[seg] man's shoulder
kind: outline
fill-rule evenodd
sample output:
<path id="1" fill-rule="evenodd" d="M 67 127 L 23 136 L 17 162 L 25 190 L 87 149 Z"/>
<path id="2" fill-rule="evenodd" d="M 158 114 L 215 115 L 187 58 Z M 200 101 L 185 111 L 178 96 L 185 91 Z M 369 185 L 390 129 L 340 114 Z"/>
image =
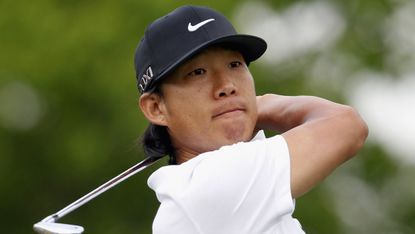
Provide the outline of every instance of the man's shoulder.
<path id="1" fill-rule="evenodd" d="M 241 142 L 224 146 L 216 150 L 203 153 L 179 165 L 170 165 L 164 166 L 152 173 L 148 180 L 148 184 L 153 190 L 162 184 L 166 184 L 166 187 L 174 186 L 179 187 L 186 185 L 190 181 L 200 177 L 213 178 L 220 177 L 221 175 L 226 176 L 239 173 L 238 171 L 249 170 L 253 167 L 260 167 L 264 165 L 274 164 L 278 161 L 280 165 L 285 165 L 289 156 L 287 146 L 282 136 L 278 135 L 266 139 L 264 134 L 261 130 L 250 142 Z"/>

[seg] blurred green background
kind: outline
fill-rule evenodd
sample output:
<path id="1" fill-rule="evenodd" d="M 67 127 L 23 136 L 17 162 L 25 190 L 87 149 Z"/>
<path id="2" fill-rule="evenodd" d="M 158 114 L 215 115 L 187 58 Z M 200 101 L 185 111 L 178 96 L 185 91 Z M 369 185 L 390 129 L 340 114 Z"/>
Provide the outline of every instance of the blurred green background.
<path id="1" fill-rule="evenodd" d="M 288 95 L 315 95 L 356 106 L 368 122 L 371 132 L 366 146 L 358 156 L 340 168 L 330 177 L 305 196 L 297 200 L 296 216 L 307 233 L 415 233 L 415 188 L 413 180 L 415 173 L 415 144 L 413 135 L 415 114 L 415 4 L 412 0 L 255 1 L 141 1 L 137 0 L 63 1 L 52 0 L 24 1 L 0 0 L 0 215 L 1 233 L 33 233 L 31 225 L 60 209 L 144 158 L 140 145 L 136 143 L 148 123 L 137 107 L 138 96 L 135 85 L 133 58 L 134 51 L 147 25 L 155 19 L 184 4 L 207 5 L 220 11 L 232 21 L 239 32 L 259 35 L 267 40 L 269 48 L 264 57 L 250 66 L 256 80 L 258 94 L 271 92 Z M 84 226 L 87 233 L 151 233 L 151 225 L 159 203 L 145 183 L 150 173 L 167 162 L 163 161 L 130 179 L 65 217 L 60 221 Z"/>

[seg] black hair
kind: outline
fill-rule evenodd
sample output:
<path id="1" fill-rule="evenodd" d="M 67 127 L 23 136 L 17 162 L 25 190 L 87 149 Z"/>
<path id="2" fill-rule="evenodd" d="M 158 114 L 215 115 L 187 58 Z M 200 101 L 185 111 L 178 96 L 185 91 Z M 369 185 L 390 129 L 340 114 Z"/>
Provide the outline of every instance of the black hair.
<path id="1" fill-rule="evenodd" d="M 169 164 L 176 164 L 175 150 L 171 142 L 169 133 L 167 131 L 167 127 L 153 124 L 150 122 L 145 131 L 141 141 L 145 155 L 148 157 L 156 158 L 160 158 L 169 155 Z M 162 92 L 157 85 L 156 88 L 151 92 L 162 96 Z"/>
<path id="2" fill-rule="evenodd" d="M 169 164 L 176 164 L 176 161 L 174 148 L 171 143 L 169 134 L 168 134 L 166 126 L 155 125 L 150 123 L 147 128 L 142 138 L 142 143 L 145 155 L 148 157 L 158 158 L 163 157 L 167 155 L 169 156 Z"/>

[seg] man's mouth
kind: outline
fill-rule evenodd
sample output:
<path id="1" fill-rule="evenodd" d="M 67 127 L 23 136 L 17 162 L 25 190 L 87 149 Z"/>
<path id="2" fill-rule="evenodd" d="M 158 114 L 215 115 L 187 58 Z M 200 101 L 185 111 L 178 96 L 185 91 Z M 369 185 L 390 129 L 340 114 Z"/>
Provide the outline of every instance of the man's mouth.
<path id="1" fill-rule="evenodd" d="M 244 113 L 247 111 L 245 102 L 242 99 L 238 98 L 233 98 L 235 99 L 225 101 L 221 103 L 213 109 L 212 114 L 212 119 L 221 118 L 226 118 L 235 117 Z"/>
<path id="2" fill-rule="evenodd" d="M 237 116 L 246 111 L 245 110 L 245 109 L 237 107 L 238 108 L 234 108 L 226 109 L 214 115 L 213 116 L 212 118 L 214 119 L 219 117 L 224 118 L 228 118 Z"/>

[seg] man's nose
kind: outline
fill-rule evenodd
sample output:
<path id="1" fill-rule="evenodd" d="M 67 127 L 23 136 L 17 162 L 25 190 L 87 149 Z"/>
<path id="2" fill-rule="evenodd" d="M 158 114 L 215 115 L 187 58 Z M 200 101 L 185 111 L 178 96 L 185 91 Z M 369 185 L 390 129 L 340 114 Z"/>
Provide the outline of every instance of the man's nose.
<path id="1" fill-rule="evenodd" d="M 226 74 L 221 74 L 216 77 L 216 83 L 215 98 L 222 98 L 234 95 L 238 94 L 237 93 L 237 88 L 232 79 L 231 78 L 226 76 Z"/>

